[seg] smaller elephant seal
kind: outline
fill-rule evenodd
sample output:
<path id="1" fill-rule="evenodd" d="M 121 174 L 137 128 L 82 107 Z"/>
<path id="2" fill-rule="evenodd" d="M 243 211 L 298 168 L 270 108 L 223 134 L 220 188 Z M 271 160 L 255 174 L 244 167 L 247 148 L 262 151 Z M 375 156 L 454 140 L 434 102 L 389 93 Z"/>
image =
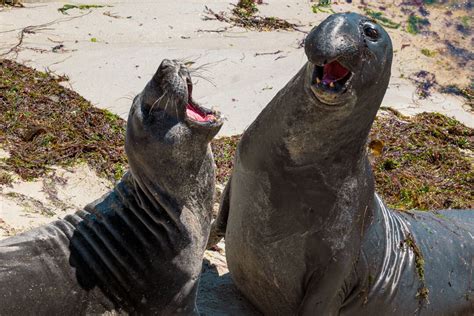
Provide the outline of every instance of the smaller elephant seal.
<path id="1" fill-rule="evenodd" d="M 426 212 L 399 212 L 388 210 L 375 194 L 373 177 L 366 150 L 368 134 L 389 83 L 392 59 L 392 44 L 389 36 L 381 26 L 369 18 L 353 13 L 332 15 L 311 31 L 304 42 L 308 61 L 302 68 L 274 98 L 245 132 L 238 146 L 233 172 L 224 192 L 219 215 L 214 225 L 213 242 L 225 234 L 227 262 L 232 278 L 239 289 L 264 315 L 473 315 L 472 297 L 474 252 L 474 211 L 453 211 L 439 212 L 439 216 Z"/>
<path id="2" fill-rule="evenodd" d="M 0 241 L 0 315 L 75 315 L 96 314 L 115 309 L 134 314 L 153 315 L 197 315 L 196 296 L 202 265 L 202 259 L 209 233 L 213 201 L 215 169 L 210 143 L 222 125 L 220 115 L 197 104 L 192 97 L 193 87 L 188 69 L 180 62 L 164 60 L 143 91 L 135 98 L 129 114 L 125 147 L 129 162 L 130 169 L 112 191 L 75 214 L 34 230 Z"/>

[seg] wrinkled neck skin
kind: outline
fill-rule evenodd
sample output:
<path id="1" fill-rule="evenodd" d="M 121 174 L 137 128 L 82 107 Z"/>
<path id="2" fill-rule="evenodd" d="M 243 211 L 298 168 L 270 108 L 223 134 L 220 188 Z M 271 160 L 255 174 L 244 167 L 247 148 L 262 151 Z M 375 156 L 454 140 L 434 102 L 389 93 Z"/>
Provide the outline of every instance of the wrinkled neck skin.
<path id="1" fill-rule="evenodd" d="M 195 133 L 182 122 L 177 121 L 176 115 L 169 115 L 164 111 L 150 111 L 154 97 L 147 94 L 151 89 L 146 88 L 135 100 L 129 115 L 127 130 L 126 149 L 129 162 L 130 170 L 134 180 L 150 201 L 162 204 L 161 197 L 166 196 L 170 198 L 169 203 L 173 203 L 175 208 L 179 209 L 186 205 L 191 209 L 201 209 L 212 201 L 202 200 L 202 196 L 209 196 L 205 190 L 212 190 L 214 183 L 214 171 L 211 151 L 209 143 L 214 134 Z M 166 108 L 176 109 L 172 105 Z M 164 100 L 161 102 L 173 102 Z"/>
<path id="2" fill-rule="evenodd" d="M 286 170 L 316 170 L 324 175 L 328 182 L 336 187 L 349 175 L 360 171 L 367 163 L 366 144 L 369 131 L 386 89 L 355 94 L 349 103 L 342 106 L 330 106 L 323 104 L 312 95 L 309 86 L 311 65 L 307 62 L 295 76 L 275 97 L 262 113 L 267 119 L 261 119 L 266 122 L 266 126 L 252 125 L 246 135 L 246 142 L 251 142 L 255 144 L 268 144 L 267 152 L 271 152 L 278 164 L 283 164 Z M 246 155 L 254 156 L 250 161 L 254 162 L 255 166 L 265 168 L 264 164 L 259 164 L 258 153 L 246 152 Z M 388 85 L 388 76 L 384 86 Z M 272 140 L 263 143 L 263 139 Z M 268 119 L 274 116 L 278 119 Z"/>
<path id="3" fill-rule="evenodd" d="M 282 139 L 290 162 L 295 167 L 302 167 L 316 165 L 320 168 L 339 168 L 350 171 L 354 165 L 366 158 L 366 151 L 365 147 L 369 131 L 379 106 L 364 106 L 371 104 L 381 104 L 384 92 L 356 95 L 346 104 L 342 106 L 330 106 L 323 104 L 314 98 L 309 88 L 310 80 L 310 65 L 306 64 L 288 85 L 293 86 L 290 91 L 300 96 L 300 99 L 284 93 L 278 103 L 284 106 L 280 110 L 293 112 L 285 117 Z M 297 88 L 301 90 L 296 92 Z"/>

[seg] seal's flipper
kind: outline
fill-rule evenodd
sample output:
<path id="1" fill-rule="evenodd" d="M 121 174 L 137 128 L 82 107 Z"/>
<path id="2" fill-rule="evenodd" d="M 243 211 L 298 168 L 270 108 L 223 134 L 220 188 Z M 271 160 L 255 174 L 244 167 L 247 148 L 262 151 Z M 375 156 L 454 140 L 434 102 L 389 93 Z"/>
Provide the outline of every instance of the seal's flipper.
<path id="1" fill-rule="evenodd" d="M 222 194 L 219 210 L 216 220 L 212 223 L 211 230 L 207 245 L 207 249 L 211 248 L 218 244 L 221 239 L 225 237 L 226 230 L 228 217 L 229 213 L 230 195 L 230 189 L 232 177 L 230 177 Z"/>

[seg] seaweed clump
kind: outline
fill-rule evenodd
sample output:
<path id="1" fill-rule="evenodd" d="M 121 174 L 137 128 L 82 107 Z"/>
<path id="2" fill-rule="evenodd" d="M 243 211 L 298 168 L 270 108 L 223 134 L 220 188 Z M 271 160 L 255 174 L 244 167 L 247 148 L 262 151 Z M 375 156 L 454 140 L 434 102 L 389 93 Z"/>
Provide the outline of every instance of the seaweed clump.
<path id="1" fill-rule="evenodd" d="M 219 183 L 226 183 L 229 179 L 233 168 L 234 158 L 236 151 L 239 140 L 240 142 L 241 135 L 234 135 L 236 136 L 225 137 L 219 138 L 214 140 L 211 144 L 217 168 L 217 173 L 216 178 Z"/>
<path id="2" fill-rule="evenodd" d="M 408 19 L 406 29 L 407 32 L 415 35 L 426 29 L 430 24 L 429 20 L 426 18 L 422 18 L 414 14 L 411 14 Z"/>
<path id="3" fill-rule="evenodd" d="M 420 249 L 416 243 L 411 233 L 408 233 L 406 239 L 402 241 L 400 247 L 402 248 L 406 245 L 414 254 L 415 265 L 415 269 L 418 277 L 420 281 L 420 285 L 417 292 L 416 296 L 419 300 L 421 305 L 424 301 L 428 301 L 429 291 L 425 284 L 425 278 L 424 269 L 425 263 L 424 258 Z"/>
<path id="4" fill-rule="evenodd" d="M 365 8 L 364 10 L 366 14 L 375 20 L 380 24 L 385 27 L 394 29 L 398 29 L 399 28 L 401 24 L 395 22 L 388 18 L 384 16 L 382 12 L 376 11 L 369 8 Z"/>
<path id="5" fill-rule="evenodd" d="M 258 15 L 258 9 L 253 0 L 241 0 L 233 9 L 230 15 L 225 12 L 215 12 L 206 6 L 205 11 L 206 16 L 205 19 L 210 20 L 216 20 L 228 23 L 234 26 L 236 26 L 259 31 L 286 30 L 298 30 L 298 25 L 289 22 L 283 19 L 275 17 L 265 17 Z"/>
<path id="6" fill-rule="evenodd" d="M 8 171 L 14 171 L 23 179 L 31 179 L 42 175 L 49 170 L 52 165 L 69 166 L 77 162 L 85 161 L 100 174 L 112 180 L 116 180 L 121 177 L 126 167 L 126 159 L 123 147 L 126 122 L 122 119 L 106 110 L 95 108 L 90 103 L 75 92 L 62 86 L 60 82 L 67 78 L 33 70 L 10 60 L 0 60 L 0 143 L 4 149 L 10 151 L 10 156 L 3 159 L 4 169 Z"/>
<path id="7" fill-rule="evenodd" d="M 437 113 L 422 113 L 412 117 L 404 117 L 388 111 L 385 115 L 376 118 L 370 135 L 371 139 L 377 139 L 385 143 L 381 155 L 373 157 L 372 165 L 376 181 L 377 191 L 381 193 L 387 203 L 390 207 L 402 210 L 418 209 L 419 210 L 456 208 L 472 208 L 474 199 L 472 188 L 474 183 L 474 172 L 473 167 L 474 159 L 473 150 L 474 130 L 465 126 L 456 120 Z"/>
<path id="8" fill-rule="evenodd" d="M 436 80 L 436 76 L 432 73 L 424 70 L 422 70 L 415 73 L 411 76 L 410 75 L 410 80 L 415 84 L 416 88 L 416 93 L 421 99 L 425 99 L 430 96 L 431 96 L 432 90 L 438 85 Z"/>

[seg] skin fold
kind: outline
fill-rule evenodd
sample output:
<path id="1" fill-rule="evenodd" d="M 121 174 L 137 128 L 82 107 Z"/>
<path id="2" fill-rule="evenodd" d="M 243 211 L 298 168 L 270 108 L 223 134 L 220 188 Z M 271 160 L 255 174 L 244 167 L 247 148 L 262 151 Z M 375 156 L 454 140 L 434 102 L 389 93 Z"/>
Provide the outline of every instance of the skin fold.
<path id="1" fill-rule="evenodd" d="M 0 241 L 0 315 L 74 315 L 97 314 L 114 309 L 134 314 L 179 315 L 197 315 L 196 296 L 203 256 L 209 233 L 213 200 L 215 169 L 210 143 L 222 125 L 218 113 L 213 112 L 213 119 L 205 122 L 192 121 L 186 114 L 188 105 L 193 103 L 191 95 L 192 85 L 188 69 L 179 62 L 164 60 L 143 91 L 134 99 L 127 123 L 126 148 L 130 169 L 112 191 L 89 205 L 83 210 L 47 225 L 7 239 Z M 193 105 L 206 113 L 212 111 Z"/>
<path id="2" fill-rule="evenodd" d="M 332 15 L 311 31 L 305 41 L 305 50 L 308 61 L 274 98 L 245 132 L 238 146 L 232 175 L 224 192 L 218 217 L 213 225 L 209 247 L 225 236 L 228 267 L 238 289 L 265 315 L 472 315 L 474 311 L 472 299 L 474 240 L 474 211 L 454 211 L 434 213 L 417 212 L 403 213 L 387 209 L 374 191 L 374 181 L 366 150 L 367 137 L 389 83 L 393 51 L 390 38 L 383 28 L 371 19 L 354 13 Z"/>

